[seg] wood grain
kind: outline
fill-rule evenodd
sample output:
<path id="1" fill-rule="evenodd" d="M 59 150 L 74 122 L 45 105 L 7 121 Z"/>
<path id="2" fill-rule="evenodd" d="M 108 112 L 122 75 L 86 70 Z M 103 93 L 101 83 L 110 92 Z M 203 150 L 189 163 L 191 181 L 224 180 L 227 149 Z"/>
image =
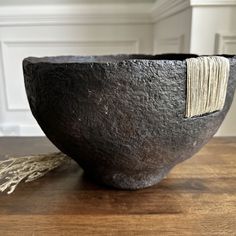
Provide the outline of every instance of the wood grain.
<path id="1" fill-rule="evenodd" d="M 138 191 L 123 191 L 96 185 L 87 179 L 80 167 L 75 162 L 63 167 L 34 182 L 20 185 L 12 195 L 0 194 L 0 235 L 231 235 L 236 235 L 236 138 L 214 138 L 197 155 L 174 168 L 168 176 L 158 185 Z M 17 156 L 36 153 L 48 153 L 56 150 L 46 138 L 0 138 L 0 158 L 4 159 L 7 154 Z"/>

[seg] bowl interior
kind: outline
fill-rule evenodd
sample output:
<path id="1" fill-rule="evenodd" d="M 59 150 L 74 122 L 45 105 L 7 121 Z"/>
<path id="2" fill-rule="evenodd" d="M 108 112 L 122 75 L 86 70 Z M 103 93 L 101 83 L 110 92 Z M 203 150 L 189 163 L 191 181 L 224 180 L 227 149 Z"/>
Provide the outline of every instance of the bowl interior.
<path id="1" fill-rule="evenodd" d="M 117 63 L 121 61 L 134 60 L 178 60 L 182 61 L 188 58 L 195 58 L 200 56 L 196 54 L 177 54 L 171 53 L 169 54 L 150 55 L 144 54 L 119 54 L 115 55 L 87 56 L 66 56 L 34 57 L 29 57 L 25 59 L 27 62 L 34 63 L 51 63 L 55 64 L 74 63 L 106 63 L 110 62 L 113 63 Z M 232 55 L 220 55 L 218 56 L 223 56 L 228 58 L 235 57 Z"/>
<path id="2" fill-rule="evenodd" d="M 113 62 L 117 62 L 129 60 L 184 60 L 188 58 L 194 57 L 198 57 L 198 55 L 194 54 L 165 54 L 155 55 L 135 54 L 119 54 L 117 55 L 111 55 L 91 56 L 62 56 L 42 57 L 30 57 L 26 58 L 26 60 L 32 63 L 84 63 L 91 63 L 96 62 L 94 63 Z"/>

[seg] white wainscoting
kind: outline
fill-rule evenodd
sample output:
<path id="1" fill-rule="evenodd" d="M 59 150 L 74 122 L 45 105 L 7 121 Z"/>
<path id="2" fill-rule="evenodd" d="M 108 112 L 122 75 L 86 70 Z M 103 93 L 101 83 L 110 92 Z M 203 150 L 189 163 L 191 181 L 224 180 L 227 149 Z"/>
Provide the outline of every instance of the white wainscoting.
<path id="1" fill-rule="evenodd" d="M 131 53 L 195 53 L 205 54 L 224 53 L 236 53 L 236 34 L 235 30 L 236 14 L 236 0 L 230 0 L 153 0 L 101 0 L 98 5 L 94 0 L 53 0 L 49 3 L 45 0 L 30 2 L 26 0 L 22 0 L 20 5 L 18 0 L 3 0 L 0 4 L 0 136 L 10 135 L 17 136 L 31 136 L 43 134 L 30 112 L 24 89 L 22 66 L 22 59 L 29 56 L 50 56 L 75 54 L 79 55 Z M 236 98 L 230 112 L 217 135 L 236 135 Z"/>
<path id="2" fill-rule="evenodd" d="M 216 35 L 216 39 L 215 52 L 218 54 L 235 54 L 236 56 L 236 30 L 234 34 L 221 33 L 217 33 Z"/>
<path id="3" fill-rule="evenodd" d="M 168 52 L 172 51 L 177 53 L 181 52 L 201 54 L 205 55 L 218 54 L 236 54 L 236 30 L 235 26 L 236 20 L 236 0 L 230 0 L 224 1 L 222 0 L 191 0 L 193 1 L 185 1 L 185 4 L 182 1 L 179 5 L 175 5 L 174 1 L 171 1 L 172 9 L 176 8 L 175 13 L 169 12 L 163 14 L 163 17 L 154 24 L 154 52 L 157 53 Z M 227 116 L 216 135 L 219 136 L 236 136 L 236 95 L 235 97 L 230 110 L 227 115 Z M 179 39 L 184 34 L 184 39 L 182 43 Z M 188 2 L 190 5 L 184 5 Z M 168 1 L 164 1 L 166 5 Z M 179 10 L 176 9 L 180 6 Z M 166 6 L 165 9 L 169 9 Z"/>
<path id="4" fill-rule="evenodd" d="M 115 52 L 126 53 L 139 53 L 139 43 L 137 39 L 133 40 L 119 41 L 88 41 L 30 41 L 26 40 L 8 41 L 4 41 L 1 43 L 2 51 L 2 56 L 4 76 L 3 76 L 6 94 L 7 109 L 15 111 L 19 110 L 24 111 L 29 110 L 29 108 L 24 88 L 22 65 L 22 60 L 30 55 L 38 56 L 40 57 L 44 56 L 69 55 L 77 54 L 81 55 L 104 54 L 110 54 Z M 102 47 L 102 53 L 100 50 Z"/>
<path id="5" fill-rule="evenodd" d="M 15 136 L 23 136 L 44 135 L 30 112 L 25 92 L 22 67 L 22 59 L 29 56 L 84 55 L 118 54 L 123 53 L 152 53 L 153 49 L 152 38 L 152 28 L 150 11 L 152 2 L 151 0 L 144 3 L 140 1 L 136 4 L 132 1 L 127 4 L 125 2 L 119 3 L 115 1 L 104 0 L 100 5 L 91 2 L 80 4 L 67 4 L 66 0 L 63 4 L 57 4 L 53 5 L 47 4 L 43 5 L 37 4 L 26 5 L 15 4 L 9 5 L 5 0 L 5 5 L 0 7 L 0 136 L 10 135 Z"/>
<path id="6" fill-rule="evenodd" d="M 184 40 L 185 36 L 183 35 L 179 35 L 181 36 L 166 38 L 160 38 L 158 42 L 154 42 L 154 48 L 158 49 L 159 50 L 155 53 L 180 53 L 184 51 Z"/>
<path id="7" fill-rule="evenodd" d="M 167 17 L 162 18 L 154 24 L 154 44 L 153 48 L 155 53 L 163 53 L 167 52 L 178 53 L 188 53 L 190 48 L 189 42 L 190 44 L 191 26 L 191 9 L 186 7 L 186 5 L 182 5 L 183 7 L 180 12 L 178 8 L 175 14 L 171 14 Z"/>
<path id="8" fill-rule="evenodd" d="M 132 40 L 97 40 L 89 41 L 91 40 L 83 41 L 78 40 L 64 41 L 51 41 L 47 40 L 41 41 L 17 40 L 14 41 L 10 40 L 1 42 L 1 46 L 3 78 L 6 112 L 12 115 L 15 113 L 30 113 L 28 103 L 25 93 L 22 66 L 22 59 L 30 55 L 37 56 L 74 55 L 97 55 L 102 54 L 125 53 L 139 53 L 139 39 L 134 39 Z M 10 124 L 9 123 L 1 124 L 0 129 L 0 135 L 41 135 L 43 134 L 32 117 L 28 117 L 28 125 L 26 122 L 27 117 L 25 115 L 24 122 L 20 119 Z"/>
<path id="9" fill-rule="evenodd" d="M 218 54 L 232 54 L 236 55 L 236 31 L 235 33 L 231 33 L 227 32 L 229 33 L 217 33 L 215 36 L 215 53 Z M 234 99 L 229 112 L 226 117 L 222 125 L 217 134 L 217 136 L 226 136 L 224 135 L 231 136 L 235 136 L 236 134 L 236 96 L 234 96 Z"/>

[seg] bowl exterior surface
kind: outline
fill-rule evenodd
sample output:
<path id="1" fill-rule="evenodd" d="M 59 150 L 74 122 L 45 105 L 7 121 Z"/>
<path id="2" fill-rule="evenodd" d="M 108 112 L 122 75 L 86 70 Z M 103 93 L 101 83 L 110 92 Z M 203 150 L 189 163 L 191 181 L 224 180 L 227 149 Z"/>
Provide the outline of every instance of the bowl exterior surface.
<path id="1" fill-rule="evenodd" d="M 231 58 L 230 63 L 230 74 L 225 104 L 223 110 L 192 118 L 185 118 L 186 94 L 186 60 L 129 60 L 117 62 L 97 63 L 32 63 L 25 58 L 23 65 L 24 69 L 25 84 L 31 111 L 48 138 L 62 151 L 77 161 L 82 168 L 92 177 L 98 181 L 114 187 L 125 189 L 136 189 L 150 186 L 160 181 L 169 171 L 176 164 L 190 157 L 200 149 L 217 131 L 231 105 L 236 83 L 236 58 Z"/>

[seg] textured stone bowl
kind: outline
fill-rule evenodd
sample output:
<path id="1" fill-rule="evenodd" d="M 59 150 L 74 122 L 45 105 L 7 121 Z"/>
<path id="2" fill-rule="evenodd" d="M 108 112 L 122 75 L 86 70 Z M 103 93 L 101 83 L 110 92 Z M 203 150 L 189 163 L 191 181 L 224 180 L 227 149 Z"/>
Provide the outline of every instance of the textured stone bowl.
<path id="1" fill-rule="evenodd" d="M 230 74 L 225 105 L 223 110 L 193 118 L 185 118 L 186 92 L 186 58 L 197 57 L 197 55 L 171 54 L 153 56 L 143 55 L 126 55 L 87 57 L 65 56 L 61 57 L 29 58 L 24 59 L 23 65 L 26 89 L 31 110 L 45 134 L 60 150 L 76 160 L 86 173 L 101 183 L 123 189 L 139 189 L 158 183 L 176 164 L 190 157 L 200 149 L 216 132 L 223 120 L 232 102 L 236 81 L 236 58 L 232 56 L 227 56 L 230 61 Z"/>

